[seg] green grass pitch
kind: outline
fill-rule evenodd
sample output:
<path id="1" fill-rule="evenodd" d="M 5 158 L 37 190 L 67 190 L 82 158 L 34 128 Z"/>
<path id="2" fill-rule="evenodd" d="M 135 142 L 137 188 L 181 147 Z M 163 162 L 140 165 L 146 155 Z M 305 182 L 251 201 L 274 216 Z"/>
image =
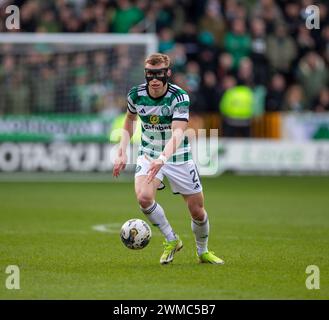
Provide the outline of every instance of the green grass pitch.
<path id="1" fill-rule="evenodd" d="M 205 203 L 210 219 L 210 249 L 225 260 L 225 266 L 197 264 L 194 242 L 187 210 L 181 197 L 172 195 L 168 187 L 158 193 L 157 199 L 164 208 L 172 225 L 184 242 L 184 249 L 176 255 L 173 265 L 159 265 L 163 239 L 158 231 L 152 226 L 153 236 L 148 247 L 140 251 L 125 249 L 119 238 L 120 226 L 127 220 L 135 217 L 144 219 L 135 200 L 132 182 L 128 183 L 0 183 L 0 299 L 329 299 L 329 177 L 258 177 L 225 175 L 220 177 L 204 179 Z M 20 269 L 20 290 L 9 290 L 4 286 L 8 276 L 5 272 L 7 265 L 17 265 Z M 308 265 L 317 265 L 320 269 L 320 290 L 308 290 L 304 284 L 308 276 L 305 272 Z M 94 225 L 107 225 L 104 233 L 93 229 Z"/>

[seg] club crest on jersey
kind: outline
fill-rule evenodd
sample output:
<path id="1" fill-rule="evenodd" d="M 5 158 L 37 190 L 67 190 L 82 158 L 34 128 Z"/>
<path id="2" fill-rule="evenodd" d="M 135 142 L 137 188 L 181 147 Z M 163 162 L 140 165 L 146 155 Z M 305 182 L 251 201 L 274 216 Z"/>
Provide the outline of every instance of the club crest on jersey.
<path id="1" fill-rule="evenodd" d="M 159 116 L 155 115 L 151 115 L 150 118 L 150 122 L 153 124 L 158 124 L 159 122 Z"/>
<path id="2" fill-rule="evenodd" d="M 164 105 L 161 109 L 161 114 L 165 116 L 168 116 L 170 114 L 170 110 L 168 106 L 166 105 Z"/>

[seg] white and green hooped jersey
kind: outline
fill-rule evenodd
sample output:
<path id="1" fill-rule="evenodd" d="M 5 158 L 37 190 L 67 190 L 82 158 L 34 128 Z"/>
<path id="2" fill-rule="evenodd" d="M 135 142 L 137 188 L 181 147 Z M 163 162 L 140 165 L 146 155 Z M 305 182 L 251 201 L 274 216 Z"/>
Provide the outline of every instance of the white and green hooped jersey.
<path id="1" fill-rule="evenodd" d="M 162 97 L 157 98 L 153 98 L 148 94 L 147 83 L 132 88 L 127 95 L 127 108 L 131 113 L 138 114 L 141 120 L 142 131 L 141 144 L 139 150 L 139 155 L 145 154 L 154 159 L 158 158 L 160 154 L 171 137 L 171 129 L 172 121 L 188 121 L 189 117 L 189 96 L 185 91 L 176 85 L 169 83 L 167 91 Z M 185 162 L 192 159 L 191 154 L 191 148 L 187 137 L 185 136 L 182 142 L 168 162 L 177 164 Z"/>

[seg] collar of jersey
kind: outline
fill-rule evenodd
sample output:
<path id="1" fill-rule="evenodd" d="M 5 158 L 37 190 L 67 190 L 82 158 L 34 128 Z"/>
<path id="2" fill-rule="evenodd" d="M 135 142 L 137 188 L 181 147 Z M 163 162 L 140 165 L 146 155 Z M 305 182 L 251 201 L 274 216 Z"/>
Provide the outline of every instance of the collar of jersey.
<path id="1" fill-rule="evenodd" d="M 147 85 L 146 87 L 147 93 L 149 97 L 150 98 L 154 100 L 159 100 L 163 98 L 167 93 L 169 89 L 169 82 L 167 82 L 167 88 L 166 92 L 162 95 L 158 97 L 152 97 L 149 92 L 149 86 Z"/>

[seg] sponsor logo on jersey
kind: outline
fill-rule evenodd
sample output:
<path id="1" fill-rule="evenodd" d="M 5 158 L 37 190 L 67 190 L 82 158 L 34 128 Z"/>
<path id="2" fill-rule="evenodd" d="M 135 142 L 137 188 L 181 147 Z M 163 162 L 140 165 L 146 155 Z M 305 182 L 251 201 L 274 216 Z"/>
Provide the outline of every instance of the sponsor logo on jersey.
<path id="1" fill-rule="evenodd" d="M 159 122 L 159 116 L 155 115 L 151 115 L 150 118 L 150 122 L 153 124 L 158 124 Z"/>
<path id="2" fill-rule="evenodd" d="M 175 106 L 174 111 L 178 112 L 180 114 L 184 114 L 189 112 L 189 107 L 185 105 L 181 106 Z"/>
<path id="3" fill-rule="evenodd" d="M 153 125 L 147 124 L 143 124 L 144 129 L 149 130 L 161 131 L 165 130 L 169 130 L 171 129 L 171 125 L 169 124 L 151 124 Z"/>

